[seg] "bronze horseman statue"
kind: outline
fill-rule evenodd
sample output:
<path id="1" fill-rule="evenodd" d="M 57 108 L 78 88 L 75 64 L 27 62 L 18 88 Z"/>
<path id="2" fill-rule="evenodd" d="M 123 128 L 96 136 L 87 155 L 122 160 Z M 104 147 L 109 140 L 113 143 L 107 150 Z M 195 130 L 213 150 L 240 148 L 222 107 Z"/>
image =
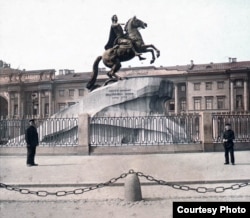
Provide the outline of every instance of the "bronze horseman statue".
<path id="1" fill-rule="evenodd" d="M 154 63 L 155 59 L 154 51 L 156 51 L 156 56 L 159 57 L 161 52 L 152 44 L 146 45 L 143 40 L 138 28 L 142 28 L 143 29 L 147 27 L 147 24 L 142 21 L 138 19 L 134 16 L 133 18 L 129 19 L 125 26 L 123 31 L 121 24 L 118 23 L 118 19 L 116 15 L 112 15 L 112 24 L 110 30 L 109 40 L 105 46 L 105 51 L 102 56 L 98 56 L 93 65 L 93 69 L 92 76 L 90 80 L 87 85 L 87 89 L 93 90 L 97 78 L 98 72 L 98 66 L 100 61 L 103 60 L 104 65 L 111 69 L 107 74 L 110 79 L 114 78 L 115 80 L 122 79 L 116 75 L 116 71 L 117 73 L 121 67 L 121 62 L 124 62 L 130 60 L 136 56 L 138 56 L 139 60 L 146 60 L 141 55 L 141 53 L 151 52 L 152 56 L 150 63 Z"/>

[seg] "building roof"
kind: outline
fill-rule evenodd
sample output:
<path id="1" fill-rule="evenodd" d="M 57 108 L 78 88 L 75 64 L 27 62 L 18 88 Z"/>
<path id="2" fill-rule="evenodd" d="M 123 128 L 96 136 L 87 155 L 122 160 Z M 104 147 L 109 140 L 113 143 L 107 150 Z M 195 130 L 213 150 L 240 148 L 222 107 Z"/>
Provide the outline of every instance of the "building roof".
<path id="1" fill-rule="evenodd" d="M 151 72 L 157 70 L 155 71 L 161 72 L 160 75 L 167 74 L 178 74 L 183 74 L 183 72 L 190 74 L 217 72 L 223 72 L 238 70 L 249 70 L 250 72 L 250 61 L 246 61 L 238 62 L 234 61 L 236 62 L 219 63 L 197 64 L 193 63 L 186 65 L 182 65 L 162 67 L 147 66 L 143 67 L 129 67 L 120 69 L 121 74 L 128 75 L 126 76 L 139 75 L 143 76 L 148 75 L 153 75 L 155 74 Z M 91 77 L 91 72 L 82 72 L 80 73 L 71 73 L 59 75 L 56 76 L 55 80 L 58 81 L 63 81 L 68 80 L 73 81 L 84 80 L 88 81 Z M 107 71 L 105 71 L 105 68 L 100 68 L 99 71 L 98 75 L 98 79 L 107 79 L 106 75 Z"/>
<path id="2" fill-rule="evenodd" d="M 91 72 L 87 72 L 83 73 L 73 73 L 58 75 L 56 75 L 55 80 L 57 81 L 64 80 L 62 81 L 69 80 L 89 80 L 91 77 Z"/>
<path id="3" fill-rule="evenodd" d="M 246 69 L 250 69 L 250 61 L 244 61 L 240 62 L 235 62 L 217 63 L 211 63 L 213 62 L 206 64 L 198 64 L 192 63 L 194 64 L 175 66 L 165 67 L 166 70 L 179 70 L 183 71 L 184 70 L 190 72 L 204 71 L 208 72 L 213 71 L 218 71 L 235 70 Z"/>

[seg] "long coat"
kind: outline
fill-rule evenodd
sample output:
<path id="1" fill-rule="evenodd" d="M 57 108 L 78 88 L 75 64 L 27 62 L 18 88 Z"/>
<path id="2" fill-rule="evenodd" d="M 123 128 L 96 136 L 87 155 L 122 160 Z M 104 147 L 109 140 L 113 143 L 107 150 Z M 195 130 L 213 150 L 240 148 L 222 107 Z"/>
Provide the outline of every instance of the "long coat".
<path id="1" fill-rule="evenodd" d="M 28 127 L 25 132 L 25 140 L 27 144 L 27 146 L 31 146 L 34 147 L 38 145 L 39 144 L 38 133 L 36 127 L 35 127 L 31 125 L 31 126 Z"/>
<path id="2" fill-rule="evenodd" d="M 114 47 L 114 45 L 119 38 L 125 37 L 124 32 L 123 34 L 123 30 L 120 24 L 116 23 L 118 24 L 112 24 L 110 30 L 109 38 L 107 43 L 104 48 L 105 48 L 105 50 L 109 49 Z"/>
<path id="3" fill-rule="evenodd" d="M 224 142 L 224 146 L 227 148 L 233 147 L 234 145 L 234 144 L 233 140 L 235 139 L 234 132 L 233 130 L 229 129 L 230 130 L 226 130 L 223 134 L 223 139 L 227 139 L 227 142 Z"/>

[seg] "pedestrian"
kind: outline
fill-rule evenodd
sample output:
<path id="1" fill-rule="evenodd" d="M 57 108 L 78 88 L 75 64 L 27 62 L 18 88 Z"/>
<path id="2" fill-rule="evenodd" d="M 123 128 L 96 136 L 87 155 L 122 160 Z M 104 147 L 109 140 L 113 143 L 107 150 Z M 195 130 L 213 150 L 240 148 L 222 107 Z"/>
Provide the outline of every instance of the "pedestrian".
<path id="1" fill-rule="evenodd" d="M 225 126 L 225 130 L 223 134 L 223 139 L 225 154 L 225 163 L 223 164 L 229 164 L 229 154 L 230 152 L 230 157 L 232 165 L 236 164 L 235 163 L 234 154 L 234 144 L 233 140 L 235 139 L 234 132 L 231 128 L 231 124 L 227 123 Z"/>
<path id="2" fill-rule="evenodd" d="M 36 164 L 34 160 L 35 159 L 36 149 L 37 145 L 38 147 L 39 142 L 37 129 L 35 125 L 35 121 L 34 119 L 30 119 L 29 122 L 30 126 L 26 129 L 25 134 L 25 140 L 27 144 L 27 161 L 26 163 L 28 167 L 34 166 L 38 166 L 38 164 Z"/>

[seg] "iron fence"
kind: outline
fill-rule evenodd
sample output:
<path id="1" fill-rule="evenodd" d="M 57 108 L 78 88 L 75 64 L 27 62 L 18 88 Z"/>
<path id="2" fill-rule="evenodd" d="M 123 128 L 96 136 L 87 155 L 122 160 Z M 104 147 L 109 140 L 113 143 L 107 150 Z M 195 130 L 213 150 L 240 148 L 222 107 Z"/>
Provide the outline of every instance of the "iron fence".
<path id="1" fill-rule="evenodd" d="M 36 119 L 36 124 L 39 137 L 39 146 L 73 146 L 78 145 L 78 118 L 44 118 L 42 119 Z M 25 130 L 29 125 L 29 119 L 0 119 L 0 147 L 21 147 L 26 146 L 25 137 Z"/>
<path id="2" fill-rule="evenodd" d="M 233 131 L 234 131 L 235 135 L 235 142 L 250 142 L 250 114 L 248 113 L 241 113 L 237 114 L 212 114 L 212 127 L 213 139 L 214 143 L 218 142 L 222 142 L 223 137 L 223 133 L 225 129 L 225 125 L 226 123 L 230 123 Z"/>
<path id="3" fill-rule="evenodd" d="M 200 134 L 200 115 L 196 114 L 183 114 L 181 115 L 175 115 L 167 116 L 163 115 L 151 116 L 129 116 L 113 117 L 101 116 L 92 118 L 90 124 L 90 146 L 112 146 L 135 145 L 155 145 L 176 144 L 180 144 L 201 143 Z"/>

